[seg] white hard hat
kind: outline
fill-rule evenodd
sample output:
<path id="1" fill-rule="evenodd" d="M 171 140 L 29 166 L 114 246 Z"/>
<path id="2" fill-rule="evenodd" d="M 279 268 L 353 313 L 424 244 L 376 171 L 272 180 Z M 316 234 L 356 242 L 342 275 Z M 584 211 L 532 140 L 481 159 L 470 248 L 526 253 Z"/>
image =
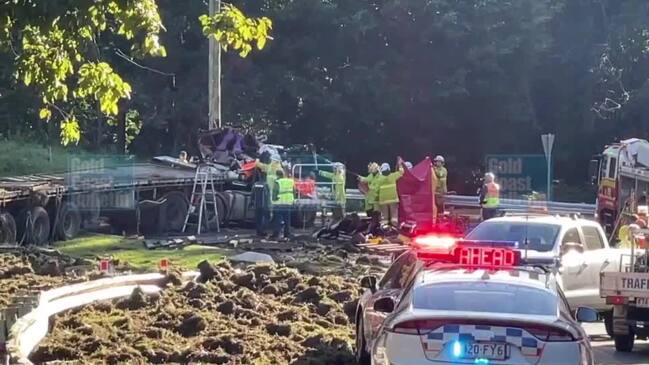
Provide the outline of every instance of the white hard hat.
<path id="1" fill-rule="evenodd" d="M 387 163 L 383 163 L 380 167 L 380 171 L 382 172 L 386 171 L 390 171 L 390 165 Z"/>
<path id="2" fill-rule="evenodd" d="M 411 162 L 407 161 L 409 162 L 405 162 L 404 165 L 407 167 L 405 168 L 412 169 L 413 166 Z"/>
<path id="3" fill-rule="evenodd" d="M 492 180 L 496 179 L 495 178 L 495 176 L 492 172 L 489 172 L 485 173 L 485 179 Z"/>
<path id="4" fill-rule="evenodd" d="M 434 159 L 433 161 L 437 162 L 438 161 L 445 162 L 445 160 L 443 156 L 439 155 L 437 155 Z"/>
<path id="5" fill-rule="evenodd" d="M 280 155 L 278 154 L 271 154 L 271 158 L 270 156 L 272 162 L 280 162 L 282 161 Z"/>
<path id="6" fill-rule="evenodd" d="M 645 205 L 639 205 L 637 208 L 637 213 L 640 214 L 649 215 L 649 206 Z"/>

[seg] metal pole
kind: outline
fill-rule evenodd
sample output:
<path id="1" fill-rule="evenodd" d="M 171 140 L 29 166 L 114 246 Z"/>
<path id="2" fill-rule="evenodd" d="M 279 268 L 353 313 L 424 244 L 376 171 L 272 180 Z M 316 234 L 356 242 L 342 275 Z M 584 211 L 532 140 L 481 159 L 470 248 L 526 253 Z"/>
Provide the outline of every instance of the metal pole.
<path id="1" fill-rule="evenodd" d="M 547 157 L 547 201 L 551 201 L 552 200 L 551 195 L 552 191 L 551 170 L 551 164 L 552 152 L 550 149 L 550 152 Z"/>
<path id="2" fill-rule="evenodd" d="M 213 37 L 209 37 L 209 56 L 208 73 L 209 83 L 208 87 L 209 93 L 209 104 L 208 125 L 209 129 L 221 128 L 221 49 L 218 43 Z M 221 0 L 209 0 L 209 15 L 212 16 L 220 12 L 221 4 Z"/>

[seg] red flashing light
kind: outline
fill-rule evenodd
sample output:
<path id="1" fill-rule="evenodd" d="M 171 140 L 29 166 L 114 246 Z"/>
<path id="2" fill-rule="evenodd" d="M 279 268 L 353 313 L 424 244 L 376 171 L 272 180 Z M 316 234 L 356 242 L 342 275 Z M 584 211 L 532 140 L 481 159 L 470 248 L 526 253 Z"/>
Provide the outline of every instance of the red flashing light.
<path id="1" fill-rule="evenodd" d="M 452 237 L 448 236 L 442 236 L 431 234 L 415 237 L 413 242 L 416 248 L 428 251 L 434 251 L 440 253 L 444 253 L 448 254 L 457 243 L 457 238 Z"/>

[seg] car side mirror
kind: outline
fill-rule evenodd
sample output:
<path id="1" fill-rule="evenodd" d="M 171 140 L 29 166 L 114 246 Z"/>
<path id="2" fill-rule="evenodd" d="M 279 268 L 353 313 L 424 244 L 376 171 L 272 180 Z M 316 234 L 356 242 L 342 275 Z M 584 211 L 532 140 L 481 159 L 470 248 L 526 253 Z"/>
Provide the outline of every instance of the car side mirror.
<path id="1" fill-rule="evenodd" d="M 361 287 L 368 289 L 373 293 L 376 292 L 377 288 L 377 278 L 374 276 L 366 276 L 361 279 L 360 283 Z"/>
<path id="2" fill-rule="evenodd" d="M 394 310 L 395 304 L 391 297 L 386 297 L 384 298 L 378 299 L 378 300 L 374 302 L 374 306 L 373 307 L 375 311 L 385 313 L 392 313 Z"/>
<path id="3" fill-rule="evenodd" d="M 578 322 L 588 323 L 597 322 L 599 321 L 599 314 L 595 309 L 587 307 L 578 307 L 575 313 L 575 317 Z"/>
<path id="4" fill-rule="evenodd" d="M 568 252 L 575 251 L 581 253 L 583 253 L 584 249 L 583 245 L 581 243 L 573 242 L 567 242 L 562 244 L 561 249 L 561 254 L 564 255 L 568 253 Z"/>

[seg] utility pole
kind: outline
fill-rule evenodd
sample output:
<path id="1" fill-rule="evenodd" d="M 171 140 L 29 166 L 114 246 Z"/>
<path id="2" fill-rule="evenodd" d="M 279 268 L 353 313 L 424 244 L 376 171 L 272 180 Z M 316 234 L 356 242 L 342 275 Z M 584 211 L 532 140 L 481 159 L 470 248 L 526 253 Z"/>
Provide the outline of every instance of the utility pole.
<path id="1" fill-rule="evenodd" d="M 219 44 L 213 37 L 209 37 L 209 56 L 208 73 L 209 83 L 208 87 L 209 93 L 209 100 L 208 125 L 209 129 L 221 128 L 221 49 Z M 221 4 L 221 0 L 209 0 L 209 14 L 211 17 L 220 12 Z"/>

